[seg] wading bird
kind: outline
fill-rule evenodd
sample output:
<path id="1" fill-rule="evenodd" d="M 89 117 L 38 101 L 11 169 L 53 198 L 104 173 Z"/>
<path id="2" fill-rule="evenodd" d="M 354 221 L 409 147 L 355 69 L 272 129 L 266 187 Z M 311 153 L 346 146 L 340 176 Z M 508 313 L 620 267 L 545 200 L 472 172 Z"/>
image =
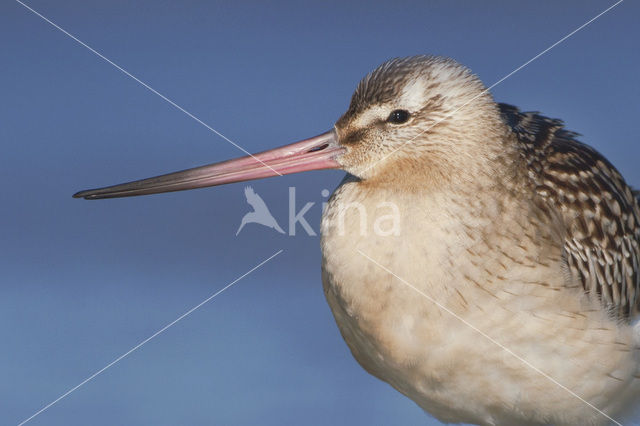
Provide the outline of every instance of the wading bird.
<path id="1" fill-rule="evenodd" d="M 637 197 L 618 172 L 600 153 L 576 140 L 576 134 L 565 130 L 561 121 L 495 102 L 479 79 L 466 68 L 449 58 L 417 56 L 387 61 L 360 81 L 348 109 L 331 131 L 303 141 L 247 157 L 129 183 L 76 193 L 86 199 L 132 196 L 203 187 L 323 168 L 342 168 L 348 174 L 329 200 L 322 219 L 322 277 L 325 294 L 338 326 L 354 357 L 368 372 L 392 385 L 441 421 L 486 424 L 604 424 L 622 418 L 637 401 L 640 388 L 640 333 L 637 319 L 640 306 L 640 212 Z M 356 203 L 372 213 L 381 201 L 397 206 L 400 233 L 383 234 L 374 230 L 375 214 L 362 215 L 362 209 L 349 208 Z"/>

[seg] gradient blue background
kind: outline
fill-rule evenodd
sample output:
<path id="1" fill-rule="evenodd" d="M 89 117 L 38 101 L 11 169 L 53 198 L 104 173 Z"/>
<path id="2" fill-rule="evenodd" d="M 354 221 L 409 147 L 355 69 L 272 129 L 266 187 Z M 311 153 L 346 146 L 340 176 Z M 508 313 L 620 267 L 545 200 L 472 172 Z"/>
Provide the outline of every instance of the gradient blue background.
<path id="1" fill-rule="evenodd" d="M 90 202 L 70 198 L 77 190 L 145 177 L 240 155 L 239 151 L 12 0 L 0 4 L 0 180 L 0 342 L 0 424 L 18 423 L 279 249 L 283 254 L 33 420 L 33 425 L 374 424 L 437 424 L 412 402 L 363 371 L 352 358 L 333 321 L 321 289 L 319 241 L 299 228 L 295 238 L 249 224 L 237 238 L 234 233 L 248 208 L 240 185 L 139 198 Z M 426 53 L 449 55 L 472 68 L 488 86 L 612 4 L 606 1 L 478 3 L 469 1 L 299 2 L 65 1 L 31 0 L 28 4 L 250 151 L 258 151 L 328 130 L 347 106 L 352 90 L 364 74 L 389 57 Z M 587 142 L 603 152 L 633 184 L 640 185 L 637 121 L 640 110 L 637 4 L 628 0 L 494 89 L 495 99 L 561 118 Z M 253 183 L 283 227 L 287 224 L 288 187 L 296 185 L 298 203 L 316 202 L 306 217 L 317 231 L 323 189 L 334 189 L 343 173 L 328 170 Z"/>

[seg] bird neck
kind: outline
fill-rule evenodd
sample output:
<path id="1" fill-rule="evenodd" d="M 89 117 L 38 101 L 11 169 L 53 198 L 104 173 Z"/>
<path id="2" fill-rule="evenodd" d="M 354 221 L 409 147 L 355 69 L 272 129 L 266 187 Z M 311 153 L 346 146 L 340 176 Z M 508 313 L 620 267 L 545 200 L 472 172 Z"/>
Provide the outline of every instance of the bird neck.
<path id="1" fill-rule="evenodd" d="M 448 141 L 432 150 L 428 150 L 419 155 L 401 157 L 380 165 L 375 174 L 362 180 L 361 184 L 370 189 L 390 189 L 407 192 L 446 191 L 470 193 L 491 191 L 495 189 L 518 184 L 522 181 L 517 149 L 507 132 L 503 134 L 496 134 L 480 140 Z"/>

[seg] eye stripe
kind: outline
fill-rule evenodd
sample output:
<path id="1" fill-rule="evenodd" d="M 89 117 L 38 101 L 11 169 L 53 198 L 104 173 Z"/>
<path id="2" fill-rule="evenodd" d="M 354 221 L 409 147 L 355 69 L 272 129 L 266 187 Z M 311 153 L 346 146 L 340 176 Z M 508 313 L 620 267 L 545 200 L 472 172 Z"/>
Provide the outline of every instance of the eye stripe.
<path id="1" fill-rule="evenodd" d="M 349 145 L 357 143 L 361 141 L 365 138 L 366 134 L 366 129 L 360 129 L 349 132 L 342 137 L 340 139 L 340 143 L 344 145 Z"/>

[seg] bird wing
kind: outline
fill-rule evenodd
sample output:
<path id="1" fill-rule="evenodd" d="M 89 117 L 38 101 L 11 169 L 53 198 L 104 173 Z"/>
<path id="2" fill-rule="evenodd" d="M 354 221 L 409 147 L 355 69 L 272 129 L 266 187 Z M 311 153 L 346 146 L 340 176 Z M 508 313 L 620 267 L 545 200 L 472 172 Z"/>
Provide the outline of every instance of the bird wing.
<path id="1" fill-rule="evenodd" d="M 248 204 L 252 206 L 256 212 L 261 211 L 269 211 L 265 203 L 261 197 L 255 192 L 251 186 L 247 186 L 245 189 L 245 196 Z"/>
<path id="2" fill-rule="evenodd" d="M 244 191 L 245 197 L 248 203 L 251 204 L 251 201 L 249 200 L 253 200 L 255 198 L 256 194 L 252 187 L 250 186 L 246 186 L 244 189 Z"/>
<path id="3" fill-rule="evenodd" d="M 511 105 L 499 104 L 503 119 L 510 126 L 520 142 L 520 151 L 538 195 L 543 199 L 548 206 L 558 212 L 565 223 L 564 248 L 564 259 L 573 280 L 579 282 L 586 293 L 598 297 L 604 307 L 616 318 L 628 320 L 636 316 L 640 310 L 640 212 L 637 196 L 613 165 L 594 149 L 576 140 L 577 134 L 566 130 L 562 121 L 544 117 L 535 112 L 521 112 Z"/>

